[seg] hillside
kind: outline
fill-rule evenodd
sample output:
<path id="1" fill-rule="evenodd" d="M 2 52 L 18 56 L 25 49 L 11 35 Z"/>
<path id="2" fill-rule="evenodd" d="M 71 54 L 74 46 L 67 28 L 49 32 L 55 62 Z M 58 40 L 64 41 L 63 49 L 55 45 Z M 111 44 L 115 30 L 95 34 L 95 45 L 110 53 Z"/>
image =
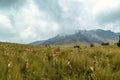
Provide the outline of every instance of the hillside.
<path id="1" fill-rule="evenodd" d="M 63 35 L 65 36 L 61 35 L 58 35 L 54 37 L 44 41 L 37 41 L 29 44 L 35 45 L 39 45 L 54 44 L 68 44 L 78 42 L 94 43 L 101 44 L 102 42 L 109 41 L 116 42 L 114 41 L 118 40 L 119 33 L 111 32 L 113 31 L 107 30 L 98 29 L 96 30 L 80 30 L 77 32 L 73 34 L 69 35 Z"/>
<path id="2" fill-rule="evenodd" d="M 16 44 L 4 43 L 0 43 L 0 80 L 120 80 L 120 56 L 120 48 L 115 45 L 113 46 L 109 46 L 101 47 L 103 46 L 90 48 L 75 48 L 71 47 L 53 46 L 46 46 L 48 47 L 42 46 L 36 46 L 24 45 Z"/>

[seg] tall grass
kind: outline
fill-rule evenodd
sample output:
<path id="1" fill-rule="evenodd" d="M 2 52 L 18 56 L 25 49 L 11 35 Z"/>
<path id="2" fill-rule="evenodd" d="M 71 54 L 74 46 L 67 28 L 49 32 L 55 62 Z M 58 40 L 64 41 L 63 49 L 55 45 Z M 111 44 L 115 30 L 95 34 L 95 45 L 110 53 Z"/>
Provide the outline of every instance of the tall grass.
<path id="1" fill-rule="evenodd" d="M 4 43 L 0 43 L 0 80 L 120 80 L 120 51 L 118 47 L 114 46 L 99 47 L 85 48 L 78 49 L 70 47 L 64 47 L 46 46 L 48 47 L 42 46 L 36 46 L 24 45 L 14 44 Z"/>

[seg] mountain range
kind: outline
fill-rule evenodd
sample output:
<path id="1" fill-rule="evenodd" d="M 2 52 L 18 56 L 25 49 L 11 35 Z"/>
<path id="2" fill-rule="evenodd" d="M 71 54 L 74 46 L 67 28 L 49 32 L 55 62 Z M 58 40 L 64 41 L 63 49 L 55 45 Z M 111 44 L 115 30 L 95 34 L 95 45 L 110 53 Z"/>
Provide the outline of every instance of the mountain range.
<path id="1" fill-rule="evenodd" d="M 120 33 L 116 33 L 111 31 L 112 30 L 107 30 L 97 29 L 95 30 L 80 30 L 76 32 L 73 34 L 64 35 L 60 35 L 60 34 L 54 37 L 47 40 L 41 41 L 36 41 L 29 44 L 34 45 L 44 45 L 59 44 L 66 44 L 78 42 L 94 43 L 96 43 L 100 44 L 106 41 L 114 41 L 114 42 L 118 40 Z"/>

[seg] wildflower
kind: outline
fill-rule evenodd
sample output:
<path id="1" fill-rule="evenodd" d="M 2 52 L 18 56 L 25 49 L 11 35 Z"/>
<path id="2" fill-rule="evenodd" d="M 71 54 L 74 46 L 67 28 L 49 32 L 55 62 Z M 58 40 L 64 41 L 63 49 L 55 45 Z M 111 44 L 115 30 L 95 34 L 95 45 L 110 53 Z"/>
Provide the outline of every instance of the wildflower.
<path id="1" fill-rule="evenodd" d="M 94 67 L 90 66 L 90 70 L 93 72 L 94 71 Z"/>
<path id="2" fill-rule="evenodd" d="M 25 68 L 28 69 L 29 67 L 28 59 L 26 59 L 25 62 Z"/>
<path id="3" fill-rule="evenodd" d="M 70 59 L 68 59 L 67 64 L 68 69 L 70 74 L 72 73 L 72 67 Z"/>
<path id="4" fill-rule="evenodd" d="M 8 69 L 8 73 L 10 73 L 11 66 L 12 64 L 11 60 L 8 59 L 8 67 L 7 65 Z"/>

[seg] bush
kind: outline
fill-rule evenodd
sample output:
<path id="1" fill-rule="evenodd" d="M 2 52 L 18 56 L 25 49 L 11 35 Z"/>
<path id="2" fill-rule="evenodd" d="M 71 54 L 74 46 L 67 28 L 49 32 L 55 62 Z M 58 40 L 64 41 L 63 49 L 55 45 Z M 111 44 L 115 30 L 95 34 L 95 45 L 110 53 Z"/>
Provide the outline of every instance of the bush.
<path id="1" fill-rule="evenodd" d="M 120 47 L 120 42 L 119 43 L 118 41 L 117 46 Z"/>
<path id="2" fill-rule="evenodd" d="M 118 47 L 120 47 L 120 37 L 119 35 L 119 40 L 117 44 Z"/>
<path id="3" fill-rule="evenodd" d="M 120 40 L 117 42 L 117 46 L 120 47 Z"/>
<path id="4" fill-rule="evenodd" d="M 90 47 L 94 47 L 94 44 L 90 44 Z"/>
<path id="5" fill-rule="evenodd" d="M 104 42 L 100 45 L 105 46 L 109 45 L 108 41 L 107 43 L 105 43 Z"/>

